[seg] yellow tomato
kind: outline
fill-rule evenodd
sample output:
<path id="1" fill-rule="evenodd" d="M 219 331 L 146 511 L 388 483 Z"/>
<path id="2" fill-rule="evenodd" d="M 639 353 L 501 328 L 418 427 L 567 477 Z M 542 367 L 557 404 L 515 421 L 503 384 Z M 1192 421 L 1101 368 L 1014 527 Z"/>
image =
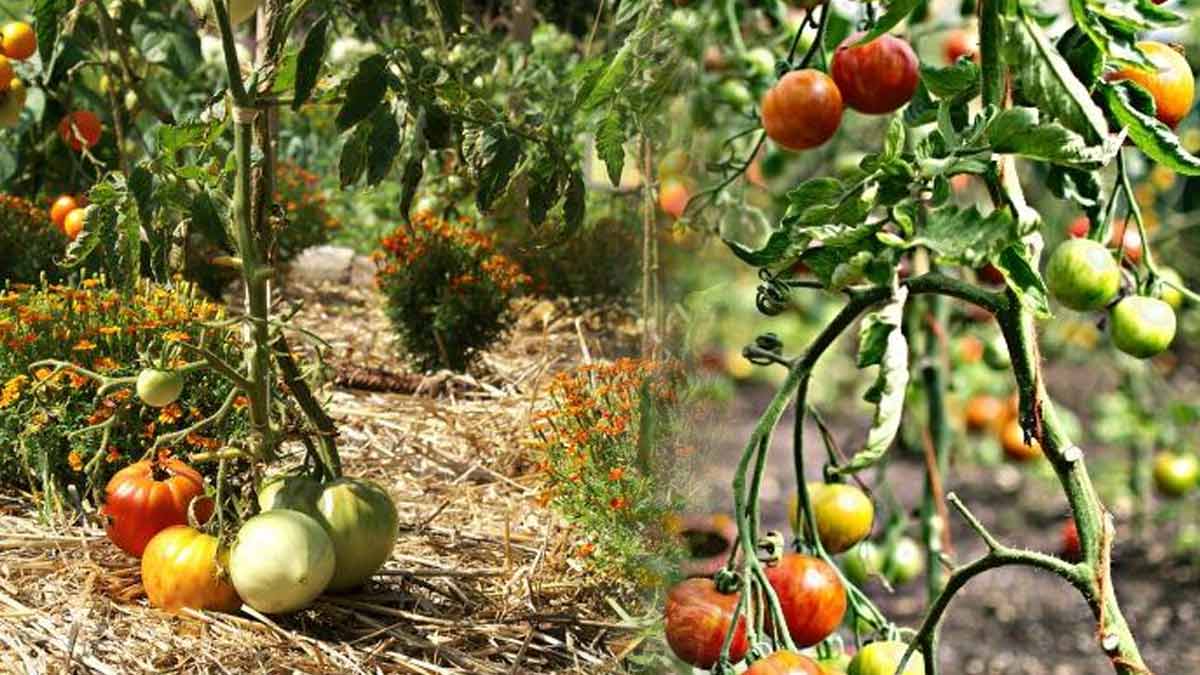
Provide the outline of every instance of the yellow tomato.
<path id="1" fill-rule="evenodd" d="M 143 554 L 141 565 L 143 584 L 151 605 L 173 612 L 186 608 L 231 611 L 240 607 L 241 601 L 225 572 L 226 552 L 220 549 L 217 538 L 185 525 L 176 525 L 162 530 L 151 539 Z"/>

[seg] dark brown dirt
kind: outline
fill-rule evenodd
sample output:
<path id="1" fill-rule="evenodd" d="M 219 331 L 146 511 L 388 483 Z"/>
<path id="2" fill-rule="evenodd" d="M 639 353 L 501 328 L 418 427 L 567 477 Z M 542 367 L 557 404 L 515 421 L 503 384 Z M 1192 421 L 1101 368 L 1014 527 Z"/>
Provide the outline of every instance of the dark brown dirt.
<path id="1" fill-rule="evenodd" d="M 1046 573 L 1022 568 L 1001 568 L 976 579 L 955 598 L 943 628 L 939 658 L 943 672 L 956 675 L 1095 675 L 1112 672 L 1094 637 L 1095 623 L 1079 594 L 1061 580 Z M 1165 532 L 1150 531 L 1151 545 L 1133 544 L 1131 523 L 1119 519 L 1113 571 L 1121 604 L 1149 665 L 1157 675 L 1187 675 L 1200 673 L 1200 615 L 1196 598 L 1200 593 L 1200 565 L 1172 556 L 1166 546 L 1173 539 Z M 996 537 L 1006 544 L 1054 552 L 1059 546 L 1059 530 L 1067 510 L 1057 482 L 1021 472 L 1011 466 L 987 467 L 958 466 L 947 476 L 946 489 L 955 491 Z M 712 421 L 713 461 L 707 463 L 691 502 L 719 512 L 731 509 L 730 481 L 743 445 L 773 391 L 761 387 L 741 390 L 736 402 Z M 794 487 L 790 441 L 793 427 L 789 412 L 777 429 L 762 491 L 765 528 L 787 531 L 786 502 Z M 901 625 L 917 627 L 925 607 L 925 586 L 920 580 L 889 594 L 877 584 L 867 589 L 884 611 Z M 908 509 L 918 505 L 923 488 L 923 467 L 918 457 L 896 457 L 887 471 L 888 486 Z M 956 514 L 950 516 L 956 561 L 966 561 L 985 552 L 983 544 Z M 823 451 L 816 429 L 805 429 L 806 459 L 810 479 L 817 478 Z M 868 420 L 830 419 L 840 443 L 863 438 Z M 1062 384 L 1078 392 L 1097 391 L 1087 375 L 1063 377 Z"/>

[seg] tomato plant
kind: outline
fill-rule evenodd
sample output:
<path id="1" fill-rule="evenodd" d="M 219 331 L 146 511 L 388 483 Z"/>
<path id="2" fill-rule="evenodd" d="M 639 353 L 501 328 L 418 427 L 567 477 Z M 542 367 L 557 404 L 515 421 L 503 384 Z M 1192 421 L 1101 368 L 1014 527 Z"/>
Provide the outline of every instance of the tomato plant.
<path id="1" fill-rule="evenodd" d="M 140 557 L 149 541 L 160 531 L 170 526 L 187 524 L 189 509 L 193 507 L 196 520 L 201 523 L 207 521 L 213 511 L 213 502 L 205 496 L 203 478 L 197 471 L 178 459 L 171 458 L 164 460 L 145 460 L 126 467 L 113 476 L 105 489 L 105 502 L 100 512 L 106 523 L 106 532 L 110 540 L 125 552 Z"/>
<path id="2" fill-rule="evenodd" d="M 710 669 L 720 658 L 727 631 L 734 630 L 729 652 L 730 661 L 737 663 L 744 658 L 749 648 L 745 628 L 745 617 L 737 614 L 738 595 L 719 592 L 713 580 L 696 578 L 683 581 L 671 589 L 666 599 L 665 616 L 665 634 L 667 642 L 675 654 L 684 662 L 701 669 Z"/>
<path id="3" fill-rule="evenodd" d="M 777 563 L 767 567 L 766 576 L 778 599 L 791 637 L 797 646 L 806 647 L 817 644 L 834 632 L 844 617 L 847 606 L 845 589 L 835 568 L 824 560 L 811 556 L 790 553 L 784 555 Z"/>
<path id="4" fill-rule="evenodd" d="M 221 611 L 235 611 L 242 603 L 228 578 L 227 552 L 223 550 L 217 538 L 185 525 L 174 525 L 159 532 L 148 542 L 141 560 L 142 582 L 151 605 L 173 612 L 186 608 Z"/>
<path id="5" fill-rule="evenodd" d="M 910 101 L 919 83 L 917 56 L 907 42 L 888 34 L 859 45 L 865 33 L 859 32 L 847 37 L 835 50 L 830 67 L 830 73 L 846 106 L 859 112 L 869 114 L 884 114 L 895 111 Z"/>
<path id="6" fill-rule="evenodd" d="M 874 520 L 874 506 L 869 497 L 858 487 L 847 484 L 810 483 L 809 491 L 819 539 L 826 550 L 831 553 L 842 553 L 869 536 Z M 797 528 L 800 522 L 799 498 L 792 498 L 792 517 L 793 529 Z"/>
<path id="7" fill-rule="evenodd" d="M 298 511 L 279 509 L 264 512 L 247 520 L 238 531 L 229 554 L 230 579 L 239 596 L 250 606 L 259 611 L 271 614 L 292 612 L 306 607 L 326 589 L 335 572 L 336 555 L 333 543 L 323 527 L 312 517 Z"/>
<path id="8" fill-rule="evenodd" d="M 176 371 L 153 368 L 146 368 L 139 373 L 136 384 L 137 396 L 148 406 L 161 408 L 175 402 L 183 391 L 184 382 L 182 374 Z M 68 236 L 73 236 L 70 231 L 68 231 Z"/>

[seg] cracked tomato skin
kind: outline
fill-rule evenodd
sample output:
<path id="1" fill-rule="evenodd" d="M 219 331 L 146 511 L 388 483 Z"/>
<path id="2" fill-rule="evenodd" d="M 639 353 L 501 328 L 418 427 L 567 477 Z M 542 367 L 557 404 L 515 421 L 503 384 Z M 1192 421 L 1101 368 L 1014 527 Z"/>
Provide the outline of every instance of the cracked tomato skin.
<path id="1" fill-rule="evenodd" d="M 166 528 L 154 536 L 146 547 L 141 562 L 142 580 L 150 605 L 175 613 L 184 608 L 232 612 L 241 606 L 241 601 L 227 576 L 227 553 L 221 549 L 217 538 L 185 525 L 177 525 Z"/>
<path id="2" fill-rule="evenodd" d="M 858 31 L 845 39 L 836 49 L 831 62 L 830 73 L 846 105 L 859 112 L 867 114 L 885 114 L 896 110 L 911 100 L 919 81 L 917 56 L 907 42 L 889 34 L 885 34 L 865 44 L 855 44 L 866 34 Z"/>
<path id="3" fill-rule="evenodd" d="M 188 524 L 188 508 L 194 499 L 198 499 L 194 512 L 198 523 L 206 522 L 213 512 L 213 502 L 204 493 L 203 477 L 194 469 L 178 459 L 171 458 L 162 461 L 154 460 L 141 461 L 126 467 L 115 474 L 106 487 L 105 503 L 100 512 L 106 518 L 106 532 L 110 540 L 120 548 L 133 556 L 140 557 L 152 538 L 167 527 Z"/>
<path id="4" fill-rule="evenodd" d="M 802 554 L 788 553 L 775 564 L 767 567 L 766 575 L 777 596 L 790 633 L 797 647 L 808 647 L 819 643 L 835 631 L 843 619 L 847 606 L 845 589 L 836 570 L 822 559 Z"/>
<path id="5" fill-rule="evenodd" d="M 1151 94 L 1155 102 L 1157 119 L 1173 129 L 1190 112 L 1194 98 L 1194 77 L 1186 58 L 1169 45 L 1154 41 L 1141 41 L 1136 44 L 1158 70 L 1152 72 L 1130 67 L 1117 70 L 1105 76 L 1108 81 L 1128 81 L 1138 84 Z"/>
<path id="6" fill-rule="evenodd" d="M 755 662 L 745 671 L 745 675 L 825 675 L 823 669 L 814 661 L 795 652 L 789 651 L 779 651 Z"/>
<path id="7" fill-rule="evenodd" d="M 761 105 L 763 126 L 768 136 L 777 144 L 785 148 L 798 151 L 818 147 L 830 139 L 840 126 L 844 107 L 842 96 L 832 78 L 820 71 L 812 69 L 803 69 L 788 73 L 764 95 Z"/>
<path id="8" fill-rule="evenodd" d="M 705 670 L 710 669 L 717 663 L 726 634 L 736 610 L 739 595 L 720 593 L 711 579 L 696 578 L 683 581 L 671 589 L 668 595 L 665 611 L 665 631 L 667 641 L 675 655 L 686 663 Z M 730 647 L 730 660 L 734 663 L 743 660 L 748 650 L 745 626 L 745 616 L 740 616 Z"/>
<path id="9" fill-rule="evenodd" d="M 1130 296 L 1121 300 L 1112 310 L 1110 318 L 1112 340 L 1116 347 L 1127 354 L 1139 358 L 1149 358 L 1166 350 L 1174 339 L 1177 323 L 1174 311 L 1168 303 L 1160 299 L 1142 296 Z"/>
<path id="10" fill-rule="evenodd" d="M 914 652 L 903 671 L 897 674 L 897 669 L 908 645 L 898 641 L 879 641 L 864 646 L 851 661 L 848 670 L 848 675 L 923 675 L 925 671 L 923 658 L 919 651 Z"/>

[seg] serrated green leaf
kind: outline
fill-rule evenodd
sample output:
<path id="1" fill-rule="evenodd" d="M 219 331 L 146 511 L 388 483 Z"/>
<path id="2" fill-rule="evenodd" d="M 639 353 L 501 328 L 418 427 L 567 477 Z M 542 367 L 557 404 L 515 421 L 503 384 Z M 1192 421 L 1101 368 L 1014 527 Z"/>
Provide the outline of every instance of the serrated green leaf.
<path id="1" fill-rule="evenodd" d="M 375 54 L 359 62 L 356 72 L 346 86 L 344 102 L 336 117 L 336 125 L 339 131 L 345 131 L 370 116 L 375 109 L 382 101 L 388 85 L 386 76 L 387 60 L 383 55 Z"/>
<path id="2" fill-rule="evenodd" d="M 909 16 L 913 11 L 919 7 L 921 0 L 894 0 L 887 5 L 887 9 L 883 16 L 879 17 L 873 27 L 855 44 L 862 44 L 871 41 L 888 32 Z"/>
<path id="3" fill-rule="evenodd" d="M 904 307 L 908 294 L 907 287 L 900 286 L 890 301 L 879 310 L 865 317 L 861 330 L 859 360 L 860 367 L 878 366 L 879 370 L 876 381 L 863 398 L 877 405 L 865 445 L 844 465 L 836 469 L 839 474 L 851 474 L 875 465 L 892 445 L 900 426 L 909 379 L 909 353 L 907 341 L 901 328 Z"/>
<path id="4" fill-rule="evenodd" d="M 1098 85 L 1110 112 L 1127 131 L 1130 138 L 1151 159 L 1180 174 L 1191 176 L 1200 176 L 1200 159 L 1185 150 L 1178 137 L 1163 123 L 1137 109 L 1133 101 L 1138 94 L 1134 92 L 1135 85 L 1128 82 L 1117 82 Z"/>
<path id="5" fill-rule="evenodd" d="M 479 162 L 477 169 L 479 175 L 476 202 L 480 211 L 487 212 L 495 201 L 505 192 L 515 169 L 522 156 L 523 150 L 521 139 L 508 133 L 503 127 L 495 127 L 483 131 L 479 147 Z"/>
<path id="6" fill-rule="evenodd" d="M 893 160 L 899 158 L 904 149 L 907 134 L 902 115 L 894 115 L 889 124 L 880 158 L 881 161 Z"/>
<path id="7" fill-rule="evenodd" d="M 32 12 L 34 16 L 34 21 L 38 50 L 45 69 L 49 71 L 53 69 L 52 59 L 57 45 L 61 15 L 58 0 L 36 0 L 33 4 Z"/>
<path id="8" fill-rule="evenodd" d="M 965 209 L 947 207 L 931 211 L 923 226 L 909 244 L 929 247 L 938 260 L 947 264 L 978 267 L 995 255 L 1004 247 L 1014 234 L 1013 218 L 1006 209 L 993 211 L 985 217 L 973 206 Z"/>
<path id="9" fill-rule="evenodd" d="M 347 136 L 343 144 L 338 165 L 340 186 L 345 188 L 358 182 L 366 171 L 371 131 L 370 125 L 363 124 L 357 127 Z"/>
<path id="10" fill-rule="evenodd" d="M 967 59 L 962 59 L 949 66 L 940 68 L 922 64 L 920 68 L 921 81 L 924 85 L 928 94 L 940 99 L 955 100 L 969 100 L 978 96 L 980 89 L 980 69 L 978 65 Z"/>
<path id="11" fill-rule="evenodd" d="M 390 105 L 380 105 L 371 117 L 370 128 L 369 150 L 367 160 L 367 184 L 373 186 L 383 181 L 390 173 L 401 146 L 401 132 L 396 113 Z"/>
<path id="12" fill-rule="evenodd" d="M 596 131 L 596 148 L 598 157 L 605 163 L 610 182 L 615 187 L 620 186 L 626 154 L 625 150 L 626 134 L 623 116 L 617 109 L 611 109 L 601 120 Z"/>
<path id="13" fill-rule="evenodd" d="M 923 82 L 918 87 L 913 97 L 903 111 L 904 123 L 910 127 L 921 126 L 935 121 L 937 112 L 937 106 Z"/>
<path id="14" fill-rule="evenodd" d="M 1004 273 L 1007 285 L 1016 293 L 1022 304 L 1037 316 L 1042 318 L 1050 316 L 1050 309 L 1047 289 L 1041 277 L 1026 256 L 1026 250 L 1024 244 L 1015 244 L 1006 248 L 992 260 L 993 264 Z"/>
<path id="15" fill-rule="evenodd" d="M 1082 136 L 1054 122 L 1041 119 L 1040 111 L 1035 108 L 1018 107 L 1004 110 L 997 114 L 987 128 L 987 138 L 994 152 L 1014 154 L 1033 160 L 1085 169 L 1098 169 L 1112 160 L 1120 149 L 1124 138 L 1121 134 L 1111 137 L 1105 135 L 1101 145 L 1089 146 Z"/>
<path id="16" fill-rule="evenodd" d="M 1095 144 L 1108 135 L 1108 126 L 1102 110 L 1092 100 L 1089 92 L 1072 71 L 1069 65 L 1058 52 L 1039 26 L 1027 14 L 1022 13 L 1009 22 L 1005 44 L 1007 62 L 1012 64 L 1017 88 L 1023 97 L 1036 104 L 1037 108 L 1067 128 L 1081 135 L 1086 143 Z"/>
<path id="17" fill-rule="evenodd" d="M 580 229 L 583 223 L 586 212 L 586 190 L 582 171 L 577 168 L 571 172 L 564 200 L 563 212 L 564 216 L 564 236 L 569 236 Z"/>
<path id="18" fill-rule="evenodd" d="M 534 225 L 541 225 L 545 220 L 550 210 L 562 197 L 561 190 L 564 178 L 560 173 L 560 168 L 554 160 L 543 156 L 540 160 L 533 165 L 530 171 L 530 179 L 527 208 L 530 222 Z"/>
<path id="19" fill-rule="evenodd" d="M 292 104 L 292 110 L 299 110 L 301 106 L 309 100 L 319 78 L 320 70 L 324 60 L 329 19 L 327 15 L 322 17 L 309 29 L 297 58 L 294 92 Z"/>

